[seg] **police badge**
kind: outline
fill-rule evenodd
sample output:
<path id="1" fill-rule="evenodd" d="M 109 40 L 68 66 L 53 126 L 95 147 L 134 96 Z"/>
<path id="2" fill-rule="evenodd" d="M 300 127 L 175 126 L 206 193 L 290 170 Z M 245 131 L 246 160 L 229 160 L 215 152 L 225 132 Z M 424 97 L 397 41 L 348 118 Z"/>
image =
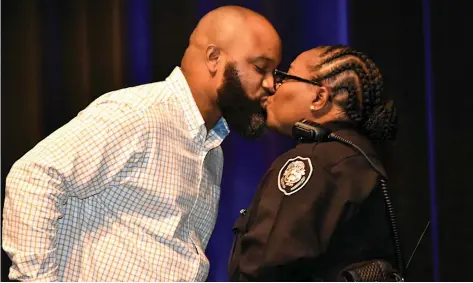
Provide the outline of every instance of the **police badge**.
<path id="1" fill-rule="evenodd" d="M 308 181 L 311 175 L 312 175 L 313 169 L 310 158 L 305 158 L 298 156 L 288 160 L 284 165 L 279 172 L 278 177 L 278 187 L 285 195 L 289 195 L 293 194 L 301 189 Z"/>

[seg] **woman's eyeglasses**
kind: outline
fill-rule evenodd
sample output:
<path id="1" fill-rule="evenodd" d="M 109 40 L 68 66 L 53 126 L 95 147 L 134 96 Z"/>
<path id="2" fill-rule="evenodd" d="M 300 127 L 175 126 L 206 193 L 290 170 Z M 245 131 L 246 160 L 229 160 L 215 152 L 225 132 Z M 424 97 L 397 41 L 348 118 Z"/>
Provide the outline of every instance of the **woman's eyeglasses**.
<path id="1" fill-rule="evenodd" d="M 278 90 L 276 89 L 279 88 L 284 81 L 284 80 L 291 79 L 296 81 L 303 82 L 319 86 L 321 86 L 321 84 L 319 82 L 313 81 L 296 76 L 291 75 L 285 72 L 275 69 L 273 72 L 274 86 L 274 90 Z"/>

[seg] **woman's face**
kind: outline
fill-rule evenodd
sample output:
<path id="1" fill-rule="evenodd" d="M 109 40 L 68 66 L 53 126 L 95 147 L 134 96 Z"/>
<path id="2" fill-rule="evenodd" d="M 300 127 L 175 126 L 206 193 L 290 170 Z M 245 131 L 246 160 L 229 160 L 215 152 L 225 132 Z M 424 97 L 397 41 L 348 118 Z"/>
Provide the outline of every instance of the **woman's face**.
<path id="1" fill-rule="evenodd" d="M 276 91 L 274 95 L 269 98 L 266 104 L 267 118 L 267 126 L 272 129 L 289 136 L 292 134 L 292 128 L 295 123 L 310 116 L 311 116 L 311 106 L 316 96 L 316 90 L 318 86 L 310 83 L 291 78 L 286 78 L 276 86 Z M 302 79 L 310 80 L 313 75 L 309 71 L 308 66 L 315 66 L 318 62 L 321 51 L 316 49 L 312 49 L 301 54 L 293 61 L 287 73 Z"/>

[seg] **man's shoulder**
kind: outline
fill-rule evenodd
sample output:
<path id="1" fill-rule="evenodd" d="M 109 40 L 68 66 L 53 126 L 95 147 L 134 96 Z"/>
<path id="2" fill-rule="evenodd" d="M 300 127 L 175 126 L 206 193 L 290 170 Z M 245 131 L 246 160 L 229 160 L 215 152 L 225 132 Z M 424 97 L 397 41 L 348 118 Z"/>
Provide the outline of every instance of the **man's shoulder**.
<path id="1" fill-rule="evenodd" d="M 132 124 L 136 126 L 154 123 L 159 120 L 168 118 L 167 111 L 163 111 L 166 103 L 169 91 L 167 91 L 164 82 L 156 82 L 152 83 L 120 89 L 103 94 L 90 103 L 86 108 L 82 110 L 77 114 L 77 118 L 82 119 L 90 119 L 95 120 L 100 119 L 109 123 L 122 124 Z"/>
<path id="2" fill-rule="evenodd" d="M 134 108 L 139 108 L 143 109 L 158 105 L 166 101 L 169 97 L 171 92 L 166 86 L 165 81 L 160 81 L 147 84 L 140 85 L 124 88 L 106 93 L 97 98 L 92 104 L 96 105 L 106 103 L 111 103 L 120 104 Z"/>

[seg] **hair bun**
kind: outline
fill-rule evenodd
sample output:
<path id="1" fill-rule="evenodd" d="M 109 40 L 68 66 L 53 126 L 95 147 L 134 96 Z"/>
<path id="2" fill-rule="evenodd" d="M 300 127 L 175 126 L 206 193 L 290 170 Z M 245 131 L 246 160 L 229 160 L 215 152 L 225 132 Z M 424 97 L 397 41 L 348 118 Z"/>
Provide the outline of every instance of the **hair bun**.
<path id="1" fill-rule="evenodd" d="M 368 119 L 363 125 L 363 129 L 370 139 L 374 142 L 379 142 L 389 140 L 395 140 L 397 132 L 397 111 L 392 100 L 390 100 L 379 106 L 375 108 L 373 112 Z"/>

